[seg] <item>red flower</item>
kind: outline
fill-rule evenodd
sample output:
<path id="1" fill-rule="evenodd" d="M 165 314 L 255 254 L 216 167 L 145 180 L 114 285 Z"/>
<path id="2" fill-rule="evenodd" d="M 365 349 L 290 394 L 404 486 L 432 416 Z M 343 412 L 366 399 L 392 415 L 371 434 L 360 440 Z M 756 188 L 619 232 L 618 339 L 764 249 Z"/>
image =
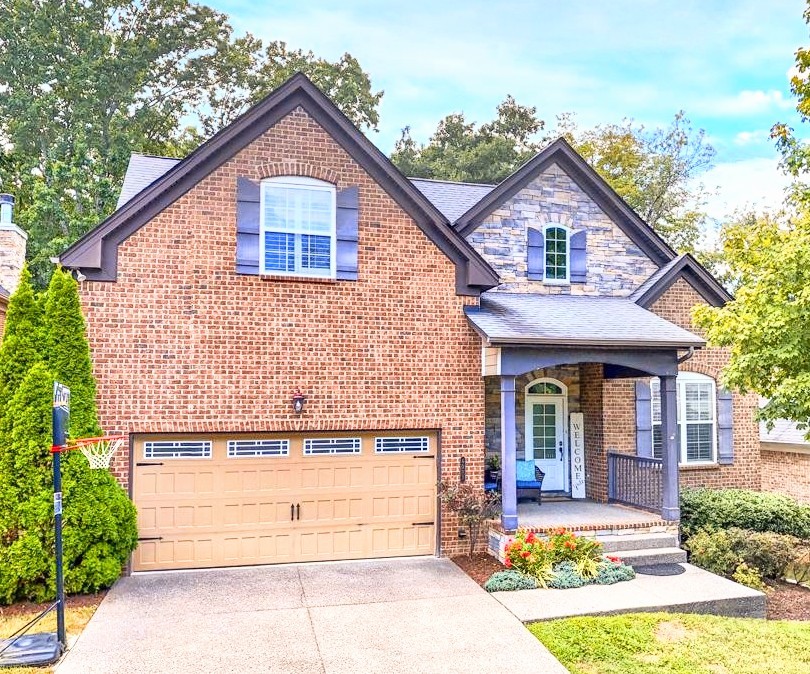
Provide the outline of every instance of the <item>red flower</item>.
<path id="1" fill-rule="evenodd" d="M 526 542 L 529 543 L 534 543 L 536 539 L 534 532 L 529 532 L 529 533 L 526 538 Z"/>
<path id="2" fill-rule="evenodd" d="M 565 527 L 560 527 L 552 531 L 553 535 L 561 536 L 567 533 L 567 531 Z"/>
<path id="3" fill-rule="evenodd" d="M 616 564 L 620 564 L 623 562 L 622 561 L 619 557 L 615 556 L 607 555 L 606 558 L 610 561 Z"/>
<path id="4" fill-rule="evenodd" d="M 531 553 L 528 551 L 525 551 L 521 552 L 521 557 L 523 557 L 525 559 L 529 557 Z"/>
<path id="5" fill-rule="evenodd" d="M 565 547 L 572 550 L 576 548 L 576 543 L 572 540 L 569 540 L 565 541 L 564 546 Z"/>
<path id="6" fill-rule="evenodd" d="M 507 557 L 505 560 L 504 564 L 506 568 L 510 568 L 512 567 L 512 563 L 510 559 Z"/>

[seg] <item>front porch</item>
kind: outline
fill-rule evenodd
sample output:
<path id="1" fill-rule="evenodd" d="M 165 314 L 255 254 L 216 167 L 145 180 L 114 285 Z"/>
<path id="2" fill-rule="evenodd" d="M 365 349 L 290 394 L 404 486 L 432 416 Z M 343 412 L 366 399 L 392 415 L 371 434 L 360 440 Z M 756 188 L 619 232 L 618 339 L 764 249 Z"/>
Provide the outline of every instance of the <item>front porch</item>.
<path id="1" fill-rule="evenodd" d="M 614 534 L 635 531 L 664 531 L 673 524 L 664 520 L 657 514 L 628 506 L 610 503 L 600 503 L 589 499 L 568 500 L 557 499 L 552 501 L 546 500 L 540 505 L 533 502 L 519 502 L 517 508 L 518 520 L 521 528 L 541 533 L 561 527 L 577 532 L 601 532 Z"/>

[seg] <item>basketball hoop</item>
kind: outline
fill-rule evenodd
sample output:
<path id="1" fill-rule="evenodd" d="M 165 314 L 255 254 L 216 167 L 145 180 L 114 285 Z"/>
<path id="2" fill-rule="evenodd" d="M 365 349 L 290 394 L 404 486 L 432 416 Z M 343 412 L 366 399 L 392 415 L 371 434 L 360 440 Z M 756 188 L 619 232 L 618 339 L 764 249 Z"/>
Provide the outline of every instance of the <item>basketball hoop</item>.
<path id="1" fill-rule="evenodd" d="M 71 441 L 65 449 L 68 450 L 78 449 L 84 454 L 88 461 L 91 469 L 102 469 L 109 468 L 112 457 L 124 443 L 128 436 L 110 436 L 104 436 L 78 439 Z"/>

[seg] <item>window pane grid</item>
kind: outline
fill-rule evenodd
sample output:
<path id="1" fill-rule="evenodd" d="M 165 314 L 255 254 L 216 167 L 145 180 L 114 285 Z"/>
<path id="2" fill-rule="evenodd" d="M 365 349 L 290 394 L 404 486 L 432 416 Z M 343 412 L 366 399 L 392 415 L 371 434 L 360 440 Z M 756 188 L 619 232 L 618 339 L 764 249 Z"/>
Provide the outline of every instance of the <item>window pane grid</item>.
<path id="1" fill-rule="evenodd" d="M 263 255 L 265 271 L 295 274 L 300 273 L 313 276 L 329 276 L 334 265 L 335 225 L 334 192 L 329 188 L 324 189 L 292 184 L 276 184 L 268 182 L 262 184 L 264 248 Z"/>
<path id="2" fill-rule="evenodd" d="M 545 236 L 546 255 L 545 256 L 545 278 L 552 280 L 565 280 L 567 277 L 567 259 L 568 249 L 567 234 L 565 229 L 558 227 L 551 227 L 546 229 Z"/>
<path id="3" fill-rule="evenodd" d="M 677 385 L 677 433 L 680 463 L 701 462 L 710 462 L 715 460 L 715 384 L 709 381 L 686 381 L 678 380 Z M 652 450 L 654 458 L 663 458 L 663 443 L 661 425 L 660 381 L 654 378 L 651 383 Z"/>

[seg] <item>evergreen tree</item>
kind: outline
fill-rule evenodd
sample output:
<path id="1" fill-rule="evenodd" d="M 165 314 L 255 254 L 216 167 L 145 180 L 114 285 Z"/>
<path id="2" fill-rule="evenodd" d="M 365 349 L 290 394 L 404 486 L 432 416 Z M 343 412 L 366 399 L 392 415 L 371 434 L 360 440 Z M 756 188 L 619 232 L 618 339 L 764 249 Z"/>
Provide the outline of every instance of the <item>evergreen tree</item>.
<path id="1" fill-rule="evenodd" d="M 71 410 L 69 434 L 71 438 L 100 436 L 96 405 L 96 387 L 93 375 L 85 322 L 82 314 L 78 292 L 78 285 L 70 273 L 62 269 L 57 269 L 52 276 L 46 295 L 42 335 L 44 360 L 53 376 L 71 390 Z"/>
<path id="2" fill-rule="evenodd" d="M 42 360 L 41 326 L 42 322 L 41 305 L 34 291 L 27 266 L 23 266 L 19 284 L 9 301 L 4 334 L 0 347 L 0 419 L 7 403 L 28 372 L 34 364 Z"/>
<path id="3" fill-rule="evenodd" d="M 55 590 L 55 566 L 53 542 L 52 461 L 50 453 L 52 396 L 54 378 L 43 363 L 37 363 L 30 370 L 8 403 L 6 413 L 0 423 L 0 572 L 0 603 L 9 603 L 22 599 L 41 601 L 53 597 Z M 63 454 L 64 548 L 66 590 L 72 593 L 94 591 L 113 584 L 137 542 L 136 511 L 125 493 L 108 471 L 91 469 L 79 451 Z"/>

